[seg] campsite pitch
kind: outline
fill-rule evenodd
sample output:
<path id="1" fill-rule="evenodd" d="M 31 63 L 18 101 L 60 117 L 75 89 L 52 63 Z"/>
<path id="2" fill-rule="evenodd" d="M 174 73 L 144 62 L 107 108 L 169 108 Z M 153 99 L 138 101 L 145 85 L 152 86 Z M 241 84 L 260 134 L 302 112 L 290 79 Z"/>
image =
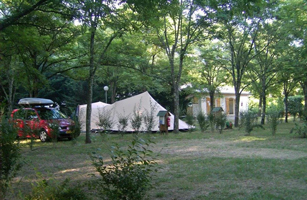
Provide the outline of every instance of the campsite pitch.
<path id="1" fill-rule="evenodd" d="M 171 133 L 167 135 L 153 134 L 140 134 L 144 139 L 151 138 L 156 142 L 153 148 L 157 158 L 158 166 L 158 171 L 153 178 L 153 187 L 148 193 L 147 199 L 161 200 L 214 199 L 305 199 L 305 190 L 307 186 L 307 171 L 306 167 L 307 157 L 307 145 L 306 140 L 289 133 L 294 124 L 292 123 L 279 125 L 276 136 L 272 136 L 269 130 L 254 130 L 250 136 L 245 136 L 241 130 L 236 129 L 223 131 L 223 134 L 207 132 L 203 133 L 197 132 L 185 132 L 177 134 Z M 14 180 L 8 199 L 16 199 L 27 194 L 31 191 L 31 184 L 44 179 L 52 179 L 60 182 L 69 177 L 71 184 L 87 183 L 94 178 L 89 174 L 94 174 L 99 177 L 91 163 L 89 154 L 99 148 L 106 161 L 110 160 L 109 155 L 110 146 L 115 142 L 124 147 L 132 138 L 131 134 L 122 136 L 117 134 L 106 135 L 92 134 L 92 144 L 84 144 L 85 136 L 81 135 L 75 143 L 68 141 L 62 141 L 55 143 L 35 143 L 33 150 L 29 149 L 27 140 L 22 140 L 22 154 L 25 164 Z M 94 191 L 84 186 L 83 188 L 91 199 L 98 199 Z"/>

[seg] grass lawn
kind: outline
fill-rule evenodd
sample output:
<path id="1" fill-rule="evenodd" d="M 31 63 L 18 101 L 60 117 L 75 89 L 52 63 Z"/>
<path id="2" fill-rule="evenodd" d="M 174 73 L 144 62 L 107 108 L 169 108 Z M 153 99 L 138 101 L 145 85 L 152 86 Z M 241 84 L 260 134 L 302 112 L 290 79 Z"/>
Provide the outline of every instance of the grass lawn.
<path id="1" fill-rule="evenodd" d="M 269 129 L 255 129 L 250 136 L 244 136 L 244 130 L 235 129 L 225 130 L 222 134 L 209 132 L 203 133 L 198 131 L 192 132 L 185 132 L 177 134 L 171 133 L 167 135 L 153 134 L 139 134 L 145 139 L 149 137 L 155 140 L 154 151 L 157 155 L 158 171 L 153 179 L 154 188 L 148 192 L 148 199 L 163 200 L 230 199 L 283 199 L 292 200 L 306 199 L 307 179 L 307 140 L 302 138 L 297 135 L 288 133 L 294 125 L 293 121 L 287 124 L 283 123 L 278 126 L 276 135 L 272 136 Z M 94 178 L 89 174 L 94 174 L 95 170 L 88 155 L 99 148 L 105 160 L 109 160 L 109 151 L 113 141 L 123 146 L 132 139 L 132 135 L 128 134 L 123 136 L 116 134 L 104 135 L 92 134 L 92 144 L 84 144 L 85 136 L 81 135 L 76 142 L 64 141 L 43 143 L 36 141 L 32 150 L 28 147 L 29 140 L 22 140 L 22 157 L 25 162 L 23 167 L 13 182 L 11 191 L 8 199 L 17 199 L 19 193 L 26 194 L 31 191 L 31 184 L 39 181 L 43 178 L 56 180 L 60 182 L 69 177 L 71 184 L 85 183 Z M 84 188 L 93 199 L 97 199 L 92 191 Z"/>

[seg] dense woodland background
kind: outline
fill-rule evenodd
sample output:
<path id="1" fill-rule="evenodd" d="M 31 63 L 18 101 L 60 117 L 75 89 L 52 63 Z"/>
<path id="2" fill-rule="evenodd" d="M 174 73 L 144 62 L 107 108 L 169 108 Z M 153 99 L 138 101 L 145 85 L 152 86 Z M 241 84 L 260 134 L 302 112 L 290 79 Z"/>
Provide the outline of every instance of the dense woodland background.
<path id="1" fill-rule="evenodd" d="M 211 97 L 212 105 L 214 105 L 214 95 L 218 87 L 226 84 L 234 87 L 236 92 L 235 126 L 238 124 L 240 93 L 244 90 L 250 91 L 259 101 L 258 106 L 264 120 L 269 96 L 278 99 L 288 99 L 289 96 L 302 95 L 306 103 L 307 96 L 307 52 L 306 47 L 307 25 L 307 3 L 303 0 L 132 0 L 113 1 L 104 0 L 0 0 L 0 100 L 1 114 L 10 113 L 20 98 L 29 97 L 49 98 L 59 103 L 66 102 L 68 115 L 72 113 L 78 104 L 89 104 L 96 101 L 105 101 L 104 86 L 109 86 L 108 103 L 136 94 L 147 91 L 162 105 L 173 112 L 177 118 L 183 114 L 191 96 L 200 94 L 196 90 L 208 88 L 207 92 Z M 193 85 L 185 89 L 180 89 L 181 85 Z M 175 131 L 179 127 L 175 121 Z M 92 110 L 88 109 L 88 117 Z"/>

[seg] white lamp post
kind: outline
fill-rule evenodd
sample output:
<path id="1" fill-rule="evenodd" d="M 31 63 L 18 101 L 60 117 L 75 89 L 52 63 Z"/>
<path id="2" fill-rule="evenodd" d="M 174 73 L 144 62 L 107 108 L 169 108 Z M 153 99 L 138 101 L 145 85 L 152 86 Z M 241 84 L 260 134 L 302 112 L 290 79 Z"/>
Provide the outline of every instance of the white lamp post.
<path id="1" fill-rule="evenodd" d="M 107 103 L 107 92 L 109 88 L 108 86 L 104 86 L 105 94 L 105 103 Z"/>

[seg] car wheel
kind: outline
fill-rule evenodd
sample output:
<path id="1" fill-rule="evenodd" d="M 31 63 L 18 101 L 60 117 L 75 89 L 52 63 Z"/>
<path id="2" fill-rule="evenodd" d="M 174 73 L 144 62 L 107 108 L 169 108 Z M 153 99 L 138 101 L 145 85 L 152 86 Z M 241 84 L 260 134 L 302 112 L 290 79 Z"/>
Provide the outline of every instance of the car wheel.
<path id="1" fill-rule="evenodd" d="M 48 136 L 46 131 L 45 130 L 41 130 L 39 135 L 41 142 L 46 142 L 48 140 Z"/>

